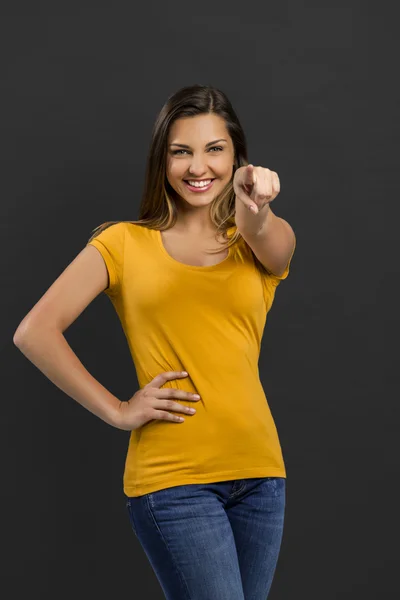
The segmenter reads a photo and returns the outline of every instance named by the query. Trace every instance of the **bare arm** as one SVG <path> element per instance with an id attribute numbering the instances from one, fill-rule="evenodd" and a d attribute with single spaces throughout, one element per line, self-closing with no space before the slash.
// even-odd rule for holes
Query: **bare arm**
<path id="1" fill-rule="evenodd" d="M 20 350 L 50 381 L 92 413 L 111 425 L 119 427 L 121 401 L 112 394 L 88 372 L 69 345 L 63 333 L 87 306 L 108 284 L 108 275 L 106 266 L 100 252 L 92 246 L 86 246 L 65 270 L 23 320 L 15 332 L 13 341 Z"/>
<path id="2" fill-rule="evenodd" d="M 117 426 L 120 413 L 119 409 L 121 402 L 103 386 L 88 372 L 69 345 L 64 335 L 58 330 L 47 327 L 33 327 L 29 329 L 21 340 L 15 342 L 20 351 L 51 381 L 59 388 L 91 412 L 110 425 Z"/>
<path id="3" fill-rule="evenodd" d="M 257 215 L 253 215 L 245 206 L 242 202 L 236 200 L 236 213 L 235 218 L 238 229 L 245 240 L 259 260 L 267 270 L 278 276 L 282 275 L 285 270 L 289 260 L 293 254 L 296 242 L 294 231 L 288 222 L 274 214 L 268 204 L 262 208 Z"/>

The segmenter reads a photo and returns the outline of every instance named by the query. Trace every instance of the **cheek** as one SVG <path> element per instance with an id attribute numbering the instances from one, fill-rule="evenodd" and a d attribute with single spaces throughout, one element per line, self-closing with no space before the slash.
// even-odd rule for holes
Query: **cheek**
<path id="1" fill-rule="evenodd" d="M 179 178 L 181 178 L 183 174 L 185 171 L 185 167 L 182 163 L 180 164 L 173 161 L 170 161 L 169 166 L 168 164 L 167 172 L 168 176 L 172 179 Z"/>
<path id="2" fill-rule="evenodd" d="M 233 169 L 234 171 L 233 163 L 232 161 L 228 161 L 224 166 L 224 178 L 227 178 L 229 181 L 233 176 Z"/>
<path id="3" fill-rule="evenodd" d="M 227 173 L 231 174 L 233 170 L 233 165 L 234 159 L 229 157 L 230 156 L 225 155 L 224 157 L 221 156 L 220 160 L 218 163 L 218 168 L 226 173 Z"/>

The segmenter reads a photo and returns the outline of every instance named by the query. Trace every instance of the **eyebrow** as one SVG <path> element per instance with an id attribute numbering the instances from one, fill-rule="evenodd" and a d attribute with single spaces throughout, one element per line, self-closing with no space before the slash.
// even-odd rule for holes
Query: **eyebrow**
<path id="1" fill-rule="evenodd" d="M 225 141 L 226 142 L 227 140 L 223 138 L 221 138 L 208 143 L 207 143 L 205 147 L 208 147 L 216 143 L 221 141 Z M 184 148 L 190 148 L 190 146 L 185 144 L 173 143 L 171 143 L 170 146 L 178 146 Z"/>

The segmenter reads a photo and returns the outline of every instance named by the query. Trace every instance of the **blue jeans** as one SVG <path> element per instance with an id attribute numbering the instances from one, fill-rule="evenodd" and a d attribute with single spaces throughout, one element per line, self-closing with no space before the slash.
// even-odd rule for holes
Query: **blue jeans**
<path id="1" fill-rule="evenodd" d="M 187 484 L 164 489 L 137 497 L 127 497 L 126 503 L 132 528 L 147 556 L 162 588 L 167 600 L 266 600 L 271 586 L 279 554 L 283 532 L 286 494 L 286 479 L 281 477 L 262 477 L 201 484 Z"/>

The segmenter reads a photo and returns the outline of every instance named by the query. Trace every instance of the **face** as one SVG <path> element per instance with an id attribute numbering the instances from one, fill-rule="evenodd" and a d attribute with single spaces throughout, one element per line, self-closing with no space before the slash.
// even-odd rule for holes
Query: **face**
<path id="1" fill-rule="evenodd" d="M 217 194 L 221 192 L 233 176 L 234 154 L 234 146 L 223 119 L 215 114 L 203 114 L 193 117 L 189 117 L 176 120 L 170 128 L 167 153 L 167 178 L 171 186 L 183 201 L 194 207 L 204 206 L 210 203 Z M 198 183 L 202 181 L 206 184 Z"/>

